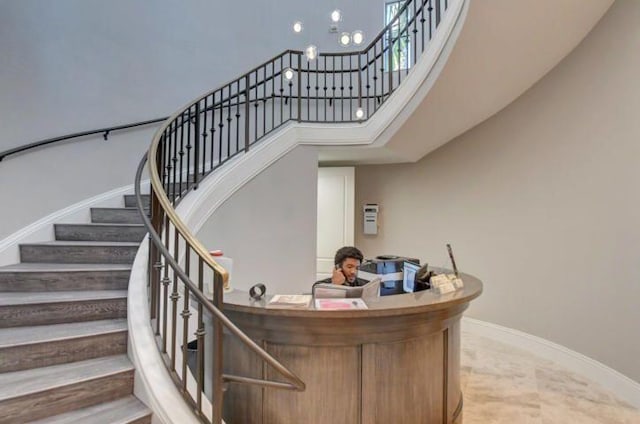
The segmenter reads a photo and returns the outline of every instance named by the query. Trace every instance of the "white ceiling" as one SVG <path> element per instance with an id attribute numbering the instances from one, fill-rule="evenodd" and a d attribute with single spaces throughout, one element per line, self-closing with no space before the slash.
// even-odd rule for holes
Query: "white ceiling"
<path id="1" fill-rule="evenodd" d="M 408 162 L 416 161 L 435 149 L 482 122 L 506 106 L 522 94 L 554 67 L 577 46 L 610 7 L 614 0 L 472 0 L 463 29 L 445 67 L 429 93 L 415 111 L 383 147 L 322 147 L 319 158 L 322 164 L 354 164 Z"/>

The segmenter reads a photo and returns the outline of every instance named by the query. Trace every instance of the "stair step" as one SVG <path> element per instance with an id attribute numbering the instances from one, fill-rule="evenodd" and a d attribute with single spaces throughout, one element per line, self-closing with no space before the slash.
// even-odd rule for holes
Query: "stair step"
<path id="1" fill-rule="evenodd" d="M 126 318 L 127 292 L 122 290 L 110 290 L 96 291 L 44 292 L 18 292 L 4 293 L 0 298 L 0 328 L 52 324 L 122 318 Z"/>
<path id="2" fill-rule="evenodd" d="M 22 262 L 58 263 L 107 263 L 116 264 L 121 263 L 131 264 L 134 259 L 140 243 L 130 242 L 94 242 L 86 241 L 82 242 L 72 241 L 55 241 L 35 244 L 24 244 L 20 245 L 20 256 Z"/>
<path id="3" fill-rule="evenodd" d="M 124 198 L 125 207 L 129 208 L 132 207 L 137 207 L 137 203 L 135 195 L 125 195 Z M 150 195 L 146 194 L 148 195 L 142 195 L 142 199 L 144 207 L 149 208 L 150 206 Z"/>
<path id="4" fill-rule="evenodd" d="M 94 424 L 150 424 L 152 415 L 150 409 L 133 396 L 128 396 L 115 401 L 104 403 L 48 418 L 44 420 L 39 420 L 30 424 L 83 424 L 89 423 Z"/>
<path id="5" fill-rule="evenodd" d="M 142 224 L 142 219 L 137 208 L 133 207 L 127 208 L 91 208 L 91 221 L 94 223 L 115 223 Z"/>
<path id="6" fill-rule="evenodd" d="M 141 242 L 147 232 L 143 225 L 135 224 L 54 224 L 55 240 L 68 241 L 103 241 L 126 242 Z"/>
<path id="7" fill-rule="evenodd" d="M 125 354 L 64 364 L 0 374 L 0 409 L 4 413 L 0 417 L 0 423 L 9 423 L 26 422 L 53 416 L 131 395 L 133 387 L 133 367 Z"/>
<path id="8" fill-rule="evenodd" d="M 130 264 L 69 264 L 47 263 L 22 263 L 0 267 L 0 292 L 34 292 L 80 290 L 127 290 L 131 268 Z"/>
<path id="9" fill-rule="evenodd" d="M 63 324 L 45 325 L 29 327 L 17 327 L 0 329 L 0 372 L 15 371 L 90 359 L 105 356 L 109 356 L 126 353 L 127 343 L 127 321 L 123 319 L 117 319 Z"/>

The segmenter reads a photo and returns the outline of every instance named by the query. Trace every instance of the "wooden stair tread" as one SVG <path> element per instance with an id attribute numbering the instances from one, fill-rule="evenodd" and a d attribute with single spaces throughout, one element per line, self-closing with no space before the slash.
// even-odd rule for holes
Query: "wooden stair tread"
<path id="1" fill-rule="evenodd" d="M 25 243 L 20 246 L 44 246 L 42 245 L 51 246 L 103 246 L 107 247 L 114 246 L 138 246 L 141 244 L 138 242 L 121 242 L 99 241 L 45 241 L 47 242 L 33 243 Z"/>
<path id="2" fill-rule="evenodd" d="M 121 207 L 91 207 L 91 209 L 96 210 L 138 210 L 138 208 L 134 206 L 132 207 L 125 206 Z"/>
<path id="3" fill-rule="evenodd" d="M 133 366 L 126 355 L 117 355 L 83 361 L 7 373 L 0 374 L 0 400 L 10 399 L 60 387 L 84 381 L 112 375 L 133 370 Z"/>
<path id="4" fill-rule="evenodd" d="M 0 272 L 75 272 L 98 271 L 131 271 L 131 264 L 85 264 L 63 263 L 26 263 L 20 263 L 2 266 L 0 266 Z"/>
<path id="5" fill-rule="evenodd" d="M 90 291 L 72 291 L 50 292 L 12 292 L 2 293 L 0 300 L 0 306 L 35 304 L 43 304 L 76 301 L 114 299 L 127 298 L 127 290 L 92 290 Z"/>
<path id="6" fill-rule="evenodd" d="M 73 323 L 45 325 L 24 327 L 0 328 L 0 348 L 21 345 L 33 344 L 59 340 L 66 340 L 75 338 L 99 335 L 117 332 L 127 331 L 127 319 L 113 319 L 111 320 L 103 320 Z"/>
<path id="7" fill-rule="evenodd" d="M 100 404 L 63 414 L 32 422 L 31 424 L 83 424 L 87 423 L 96 424 L 122 424 L 132 422 L 141 418 L 151 415 L 151 410 L 136 398 L 133 396 L 128 396 L 117 400 Z"/>
<path id="8" fill-rule="evenodd" d="M 114 227 L 127 227 L 140 228 L 145 226 L 143 224 L 129 223 L 63 223 L 54 225 L 58 226 L 69 226 L 73 227 L 80 226 L 103 227 L 107 228 Z"/>

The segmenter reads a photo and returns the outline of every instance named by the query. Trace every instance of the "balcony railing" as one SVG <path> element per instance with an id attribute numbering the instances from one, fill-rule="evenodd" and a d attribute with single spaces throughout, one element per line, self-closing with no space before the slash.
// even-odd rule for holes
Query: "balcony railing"
<path id="1" fill-rule="evenodd" d="M 302 51 L 287 50 L 225 85 L 202 96 L 171 116 L 156 133 L 148 153 L 140 164 L 136 178 L 138 204 L 150 234 L 149 274 L 149 291 L 152 322 L 166 364 L 179 389 L 204 422 L 221 423 L 224 387 L 228 384 L 253 384 L 282 389 L 304 390 L 304 383 L 227 319 L 223 312 L 223 291 L 228 279 L 227 272 L 214 261 L 177 215 L 174 208 L 189 190 L 196 190 L 203 179 L 235 156 L 246 152 L 266 136 L 289 122 L 341 123 L 366 121 L 386 102 L 410 71 L 409 67 L 392 67 L 399 49 L 412 49 L 407 56 L 414 65 L 434 35 L 449 5 L 449 0 L 408 0 L 399 8 L 396 16 L 364 50 L 344 53 L 322 53 L 314 60 L 307 60 Z M 223 326 L 277 371 L 287 382 L 270 381 L 223 374 Z M 187 349 L 190 327 L 194 325 L 198 343 L 194 390 L 190 390 L 187 360 Z M 150 219 L 146 214 L 140 191 L 142 173 L 147 161 L 151 182 Z M 205 381 L 211 381 L 210 405 L 202 398 Z M 209 331 L 213 341 L 212 351 L 206 351 L 205 337 Z"/>

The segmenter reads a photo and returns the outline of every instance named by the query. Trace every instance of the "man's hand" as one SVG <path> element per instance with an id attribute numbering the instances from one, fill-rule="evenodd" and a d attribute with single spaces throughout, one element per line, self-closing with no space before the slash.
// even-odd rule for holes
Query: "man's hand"
<path id="1" fill-rule="evenodd" d="M 333 284 L 341 285 L 345 284 L 346 280 L 345 276 L 340 268 L 334 268 L 333 271 L 331 280 Z"/>

